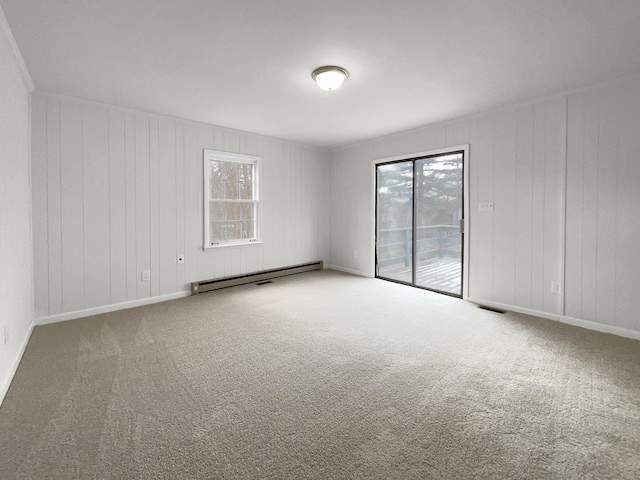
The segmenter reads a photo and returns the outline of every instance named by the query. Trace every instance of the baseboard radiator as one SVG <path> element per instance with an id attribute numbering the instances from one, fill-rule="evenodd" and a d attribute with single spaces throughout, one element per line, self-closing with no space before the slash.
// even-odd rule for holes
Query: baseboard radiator
<path id="1" fill-rule="evenodd" d="M 319 261 L 311 263 L 285 267 L 276 269 L 262 271 L 250 274 L 236 276 L 219 279 L 200 281 L 191 283 L 191 295 L 224 288 L 251 283 L 259 282 L 276 278 L 310 271 L 323 269 L 323 261 Z"/>

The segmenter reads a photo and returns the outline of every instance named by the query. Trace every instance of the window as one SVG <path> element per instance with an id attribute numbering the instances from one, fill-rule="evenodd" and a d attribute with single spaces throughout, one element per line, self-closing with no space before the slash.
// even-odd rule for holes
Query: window
<path id="1" fill-rule="evenodd" d="M 255 243 L 259 241 L 259 217 L 258 186 L 260 157 L 229 153 L 210 150 L 204 150 L 204 249 L 233 244 Z"/>

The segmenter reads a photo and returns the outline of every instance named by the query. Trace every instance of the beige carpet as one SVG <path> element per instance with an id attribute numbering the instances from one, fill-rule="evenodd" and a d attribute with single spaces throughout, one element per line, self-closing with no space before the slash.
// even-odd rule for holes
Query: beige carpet
<path id="1" fill-rule="evenodd" d="M 502 315 L 484 311 L 460 300 L 386 282 L 324 271 L 283 278 L 262 286 L 248 285 L 155 305 L 36 328 L 0 413 L 0 478 L 155 478 L 240 478 L 531 479 L 640 479 L 640 342 L 515 314 Z"/>

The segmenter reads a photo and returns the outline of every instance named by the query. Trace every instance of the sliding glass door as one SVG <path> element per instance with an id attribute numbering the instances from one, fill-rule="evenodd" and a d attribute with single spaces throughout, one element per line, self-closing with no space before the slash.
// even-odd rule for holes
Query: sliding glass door
<path id="1" fill-rule="evenodd" d="M 459 151 L 376 165 L 376 276 L 382 278 L 457 296 L 462 297 L 463 233 L 461 229 L 463 217 L 463 176 L 464 154 Z"/>
<path id="2" fill-rule="evenodd" d="M 378 276 L 392 280 L 408 283 L 412 283 L 413 244 L 413 161 L 408 161 L 377 165 L 377 223 L 376 227 L 377 259 L 376 271 Z"/>

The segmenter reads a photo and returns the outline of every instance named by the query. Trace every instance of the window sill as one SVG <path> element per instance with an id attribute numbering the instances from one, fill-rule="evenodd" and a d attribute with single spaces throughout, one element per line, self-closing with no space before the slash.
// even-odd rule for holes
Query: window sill
<path id="1" fill-rule="evenodd" d="M 203 251 L 215 250 L 220 249 L 238 247 L 242 247 L 263 244 L 263 242 L 261 241 L 255 241 L 251 242 L 247 242 L 227 243 L 215 245 L 207 246 L 203 247 Z"/>

